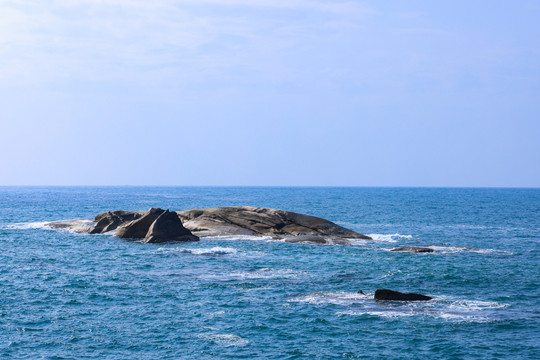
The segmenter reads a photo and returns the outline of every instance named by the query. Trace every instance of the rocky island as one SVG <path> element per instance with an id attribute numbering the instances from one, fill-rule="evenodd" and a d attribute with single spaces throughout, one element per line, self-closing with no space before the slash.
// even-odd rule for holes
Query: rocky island
<path id="1" fill-rule="evenodd" d="M 290 242 L 346 245 L 351 244 L 350 239 L 371 239 L 370 237 L 345 228 L 322 218 L 282 210 L 245 206 L 239 206 L 175 211 L 171 211 L 158 208 L 152 208 L 145 212 L 141 211 L 125 211 L 121 210 L 109 211 L 98 214 L 93 220 L 83 219 L 51 222 L 47 225 L 52 228 L 61 228 L 70 229 L 75 232 L 93 234 L 113 234 L 121 238 L 132 239 L 143 239 L 143 243 L 157 243 L 173 241 L 196 241 L 203 237 L 234 235 L 268 236 Z"/>

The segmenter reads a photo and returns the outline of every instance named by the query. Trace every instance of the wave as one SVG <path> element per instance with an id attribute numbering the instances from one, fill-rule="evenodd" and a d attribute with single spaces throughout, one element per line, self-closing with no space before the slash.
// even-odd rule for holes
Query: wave
<path id="1" fill-rule="evenodd" d="M 198 255 L 214 256 L 219 255 L 235 255 L 239 252 L 234 248 L 224 247 L 217 247 L 207 248 L 196 248 L 192 249 L 182 248 L 158 248 L 156 252 L 174 252 Z"/>
<path id="2" fill-rule="evenodd" d="M 411 235 L 404 235 L 397 233 L 393 234 L 367 234 L 367 236 L 371 237 L 374 241 L 387 242 L 396 242 L 400 240 L 409 240 L 413 238 L 413 236 Z"/>
<path id="3" fill-rule="evenodd" d="M 28 229 L 52 229 L 52 228 L 48 226 L 49 222 L 25 222 L 23 223 L 16 223 L 6 224 L 2 226 L 2 228 L 7 229 L 15 229 L 19 230 Z"/>
<path id="4" fill-rule="evenodd" d="M 488 322 L 496 320 L 497 316 L 496 310 L 511 306 L 507 304 L 491 301 L 457 299 L 443 296 L 439 296 L 432 300 L 427 302 L 388 302 L 366 301 L 360 304 L 356 303 L 351 305 L 348 310 L 336 312 L 337 316 L 374 316 L 386 318 L 413 317 L 429 317 L 446 321 L 459 322 Z"/>
<path id="5" fill-rule="evenodd" d="M 428 254 L 450 254 L 464 252 L 464 251 L 473 252 L 481 254 L 490 254 L 509 255 L 513 255 L 513 253 L 509 251 L 492 249 L 482 249 L 472 248 L 464 246 L 453 246 L 433 245 L 425 246 L 436 251 Z"/>
<path id="6" fill-rule="evenodd" d="M 464 252 L 471 252 L 485 254 L 513 255 L 513 253 L 508 251 L 492 249 L 483 249 L 466 247 L 456 246 L 430 245 L 426 246 L 420 245 L 412 246 L 413 247 L 429 248 L 434 250 L 434 252 L 429 252 L 417 253 L 417 255 L 429 255 L 446 254 L 450 254 Z M 381 248 L 381 250 L 391 252 L 395 252 L 392 250 L 396 248 Z"/>
<path id="7" fill-rule="evenodd" d="M 233 346 L 246 346 L 250 341 L 237 335 L 231 334 L 223 334 L 207 333 L 205 334 L 199 334 L 198 337 L 202 339 L 207 340 L 226 347 Z"/>
<path id="8" fill-rule="evenodd" d="M 243 280 L 266 279 L 284 279 L 297 278 L 306 274 L 301 271 L 289 269 L 284 269 L 262 268 L 262 269 L 242 271 L 237 271 L 229 273 L 223 274 L 206 274 L 200 277 L 205 279 L 212 280 L 224 281 L 231 280 Z"/>
<path id="9" fill-rule="evenodd" d="M 510 306 L 510 304 L 504 303 L 500 303 L 493 301 L 468 300 L 457 300 L 450 298 L 441 297 L 439 301 L 445 301 L 445 298 L 449 303 L 448 308 L 460 311 L 480 311 L 488 309 L 496 309 L 505 308 Z"/>
<path id="10" fill-rule="evenodd" d="M 336 312 L 335 314 L 338 316 L 348 315 L 351 316 L 366 316 L 364 315 L 372 316 L 376 316 L 388 318 L 405 317 L 412 316 L 416 315 L 413 313 L 409 313 L 401 311 L 360 311 L 349 310 L 349 311 Z"/>
<path id="11" fill-rule="evenodd" d="M 340 312 L 336 312 L 336 316 L 374 316 L 384 318 L 397 318 L 421 316 L 426 316 L 448 321 L 457 322 L 487 322 L 491 321 L 489 317 L 480 315 L 470 314 L 462 314 L 440 311 L 441 312 L 433 311 L 416 311 L 412 309 L 406 311 L 395 311 L 391 310 L 375 311 L 355 311 L 353 310 Z"/>
<path id="12" fill-rule="evenodd" d="M 38 229 L 51 230 L 64 231 L 72 233 L 77 234 L 87 233 L 93 223 L 91 220 L 66 220 L 64 221 L 57 221 L 51 222 L 49 221 L 45 222 L 41 221 L 37 222 L 13 223 L 2 226 L 2 228 L 7 229 L 15 229 L 19 230 Z"/>
<path id="13" fill-rule="evenodd" d="M 455 246 L 446 246 L 434 245 L 430 245 L 426 246 L 436 251 L 434 253 L 453 253 L 466 252 L 464 251 L 477 253 L 490 254 L 512 255 L 513 253 L 508 251 L 492 249 L 484 249 L 474 248 Z"/>
<path id="14" fill-rule="evenodd" d="M 203 236 L 202 238 L 206 240 L 213 240 L 234 241 L 242 240 L 257 241 L 276 241 L 276 239 L 274 239 L 270 236 L 256 235 L 216 235 L 214 236 Z"/>
<path id="15" fill-rule="evenodd" d="M 361 294 L 349 292 L 318 292 L 295 296 L 288 299 L 287 302 L 301 303 L 318 306 L 342 306 L 348 309 L 336 312 L 337 316 L 374 316 L 388 318 L 410 317 L 415 316 L 419 317 L 424 316 L 451 321 L 482 322 L 493 321 L 496 317 L 496 311 L 505 308 L 511 305 L 493 301 L 460 299 L 444 296 L 436 296 L 433 300 L 425 302 L 380 302 L 373 300 L 373 293 Z"/>
<path id="16" fill-rule="evenodd" d="M 327 304 L 342 305 L 351 305 L 360 301 L 364 301 L 372 299 L 372 295 L 361 294 L 348 292 L 317 292 L 319 293 L 314 293 L 302 295 L 291 298 L 286 301 L 291 302 L 305 303 L 317 305 Z"/>

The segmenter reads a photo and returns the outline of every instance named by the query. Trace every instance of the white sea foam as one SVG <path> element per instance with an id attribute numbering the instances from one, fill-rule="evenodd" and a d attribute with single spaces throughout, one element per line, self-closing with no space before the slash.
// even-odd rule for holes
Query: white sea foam
<path id="1" fill-rule="evenodd" d="M 492 301 L 467 300 L 466 300 L 453 300 L 448 306 L 449 309 L 453 309 L 455 310 L 471 312 L 472 311 L 480 311 L 488 309 L 496 309 L 505 308 L 511 305 L 510 304 L 504 303 L 500 303 Z"/>
<path id="2" fill-rule="evenodd" d="M 288 301 L 291 302 L 305 303 L 317 305 L 325 304 L 346 305 L 350 305 L 356 303 L 365 301 L 371 297 L 369 295 L 347 292 L 317 292 L 319 293 L 314 293 L 297 296 L 289 299 Z"/>
<path id="3" fill-rule="evenodd" d="M 231 334 L 217 334 L 207 333 L 205 334 L 199 334 L 198 337 L 215 343 L 220 345 L 229 347 L 230 346 L 246 346 L 250 341 L 237 335 Z"/>
<path id="4" fill-rule="evenodd" d="M 207 279 L 224 280 L 240 280 L 263 279 L 277 279 L 296 278 L 306 274 L 304 272 L 295 270 L 287 269 L 281 269 L 264 268 L 250 271 L 237 271 L 229 273 L 223 274 L 206 274 L 201 277 Z"/>
<path id="5" fill-rule="evenodd" d="M 378 311 L 356 311 L 352 310 L 350 311 L 336 312 L 336 315 L 341 316 L 375 316 L 385 318 L 397 318 L 421 316 L 425 316 L 453 322 L 490 322 L 490 317 L 472 314 L 460 314 L 441 311 L 442 312 L 432 311 L 416 311 L 412 309 L 399 311 L 390 310 Z"/>
<path id="6" fill-rule="evenodd" d="M 465 247 L 455 246 L 443 246 L 429 245 L 428 247 L 434 250 L 438 253 L 450 253 L 469 252 L 473 252 L 487 254 L 496 254 L 507 255 L 511 255 L 514 253 L 508 251 L 492 249 L 482 249 Z"/>
<path id="7" fill-rule="evenodd" d="M 221 235 L 217 236 L 208 236 L 202 237 L 206 240 L 213 240 L 234 241 L 241 240 L 262 241 L 274 241 L 276 240 L 269 236 L 255 235 Z"/>
<path id="8" fill-rule="evenodd" d="M 262 268 L 264 269 L 259 269 L 255 271 L 246 271 L 234 272 L 230 274 L 230 276 L 245 279 L 259 279 L 282 278 L 294 278 L 298 277 L 304 273 L 296 270 L 286 269 L 282 269 Z"/>
<path id="9" fill-rule="evenodd" d="M 346 239 L 350 241 L 351 245 L 356 246 L 361 246 L 370 245 L 370 242 L 372 242 L 372 240 L 358 239 Z"/>
<path id="10" fill-rule="evenodd" d="M 366 315 L 371 316 L 377 316 L 381 317 L 390 318 L 405 317 L 414 316 L 415 314 L 411 312 L 399 311 L 359 311 L 349 310 L 351 311 L 336 312 L 336 315 L 341 316 L 345 315 L 354 316 L 362 316 Z"/>
<path id="11" fill-rule="evenodd" d="M 354 304 L 349 310 L 337 312 L 336 315 L 341 316 L 375 316 L 387 318 L 391 318 L 417 316 L 426 316 L 450 321 L 467 322 L 485 322 L 492 321 L 495 317 L 493 311 L 510 306 L 507 304 L 500 303 L 489 301 L 456 299 L 440 296 L 428 302 L 388 302 L 390 303 L 366 302 L 363 304 Z"/>
<path id="12" fill-rule="evenodd" d="M 234 255 L 238 253 L 238 249 L 226 247 L 221 247 L 217 246 L 219 247 L 205 248 L 158 248 L 156 252 L 171 252 L 184 253 L 196 255 L 205 255 L 209 256 L 222 255 Z"/>
<path id="13" fill-rule="evenodd" d="M 233 255 L 237 254 L 237 249 L 233 248 L 221 247 L 217 246 L 219 247 L 205 248 L 193 249 L 187 250 L 191 253 L 195 255 Z"/>
<path id="14" fill-rule="evenodd" d="M 404 235 L 397 233 L 393 234 L 367 234 L 367 236 L 371 237 L 373 240 L 383 242 L 396 242 L 403 239 L 408 240 L 413 238 L 413 236 L 411 235 Z"/>
<path id="15" fill-rule="evenodd" d="M 419 253 L 416 255 L 451 254 L 465 252 L 471 252 L 485 254 L 512 255 L 514 253 L 507 251 L 491 249 L 482 249 L 465 247 L 457 246 L 445 246 L 429 245 L 427 246 L 417 245 L 418 247 L 429 248 L 434 250 L 434 252 L 429 252 Z M 386 251 L 393 252 L 393 248 L 383 248 L 380 250 Z"/>
<path id="16" fill-rule="evenodd" d="M 2 227 L 8 229 L 18 229 L 22 230 L 29 229 L 41 229 L 50 230 L 65 231 L 78 234 L 87 232 L 93 223 L 91 220 L 77 220 L 71 220 L 48 222 L 35 222 L 17 223 L 7 224 Z M 61 224 L 63 226 L 58 226 Z"/>
<path id="17" fill-rule="evenodd" d="M 2 227 L 5 229 L 19 229 L 23 230 L 24 229 L 52 229 L 46 224 L 49 224 L 49 222 L 27 222 L 23 223 L 17 223 L 7 224 Z"/>
<path id="18" fill-rule="evenodd" d="M 375 316 L 387 318 L 393 318 L 419 316 L 424 316 L 451 321 L 481 322 L 492 321 L 496 316 L 497 309 L 507 308 L 509 304 L 480 300 L 458 299 L 445 296 L 436 296 L 432 301 L 404 302 L 378 302 L 373 299 L 373 294 L 359 294 L 351 292 L 318 292 L 295 296 L 287 300 L 288 303 L 300 303 L 317 306 L 341 306 L 347 308 L 335 313 L 339 316 Z"/>

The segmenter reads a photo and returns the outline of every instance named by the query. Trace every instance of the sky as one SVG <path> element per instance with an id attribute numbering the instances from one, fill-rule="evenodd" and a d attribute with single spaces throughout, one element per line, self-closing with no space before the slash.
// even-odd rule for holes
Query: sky
<path id="1" fill-rule="evenodd" d="M 358 186 L 540 187 L 540 1 L 511 1 L 476 1 L 232 0 L 0 0 L 0 185 Z"/>

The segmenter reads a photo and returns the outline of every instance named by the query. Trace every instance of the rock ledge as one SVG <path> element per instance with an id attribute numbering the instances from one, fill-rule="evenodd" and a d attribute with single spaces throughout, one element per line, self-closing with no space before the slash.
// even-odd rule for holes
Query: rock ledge
<path id="1" fill-rule="evenodd" d="M 372 239 L 367 236 L 345 228 L 325 219 L 283 210 L 245 206 L 186 210 L 173 212 L 157 208 L 152 208 L 146 212 L 117 210 L 104 212 L 97 215 L 93 222 L 84 227 L 80 227 L 81 220 L 76 220 L 53 222 L 47 225 L 53 228 L 69 228 L 76 232 L 95 234 L 111 233 L 115 230 L 115 235 L 122 238 L 152 239 L 148 242 L 154 242 L 159 238 L 164 241 L 163 235 L 148 235 L 150 229 L 160 216 L 167 212 L 167 222 L 176 228 L 169 237 L 187 239 L 232 235 L 269 236 L 273 238 L 295 243 L 332 244 L 347 245 L 352 243 L 348 239 Z M 160 233 L 160 231 L 154 228 L 154 232 Z M 176 214 L 177 220 L 171 214 Z M 188 235 L 182 229 L 189 231 Z"/>

